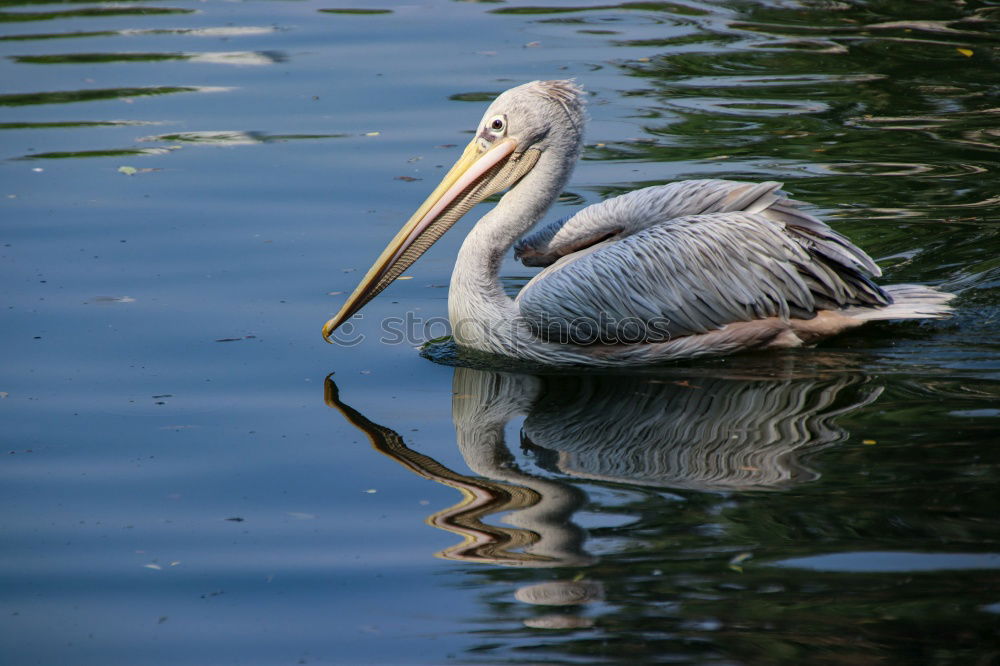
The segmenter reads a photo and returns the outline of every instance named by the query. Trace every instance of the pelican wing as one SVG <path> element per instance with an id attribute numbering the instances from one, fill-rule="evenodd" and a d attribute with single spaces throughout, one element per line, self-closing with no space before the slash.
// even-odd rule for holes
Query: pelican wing
<path id="1" fill-rule="evenodd" d="M 760 215 L 786 226 L 790 233 L 798 235 L 800 242 L 812 244 L 815 250 L 829 259 L 877 276 L 882 274 L 876 264 L 863 252 L 820 220 L 799 209 L 799 202 L 792 200 L 781 190 L 782 184 L 774 181 L 755 183 L 714 179 L 684 181 L 640 189 L 585 208 L 573 216 L 547 225 L 521 239 L 515 246 L 515 255 L 527 266 L 549 266 L 560 258 L 607 240 L 617 240 L 683 216 L 741 212 Z"/>
<path id="2" fill-rule="evenodd" d="M 778 316 L 812 318 L 818 309 L 834 309 L 851 305 L 885 305 L 892 299 L 860 271 L 872 259 L 813 217 L 815 229 L 800 227 L 759 214 L 718 213 L 686 216 L 650 226 L 617 241 L 607 240 L 562 258 L 531 279 L 515 299 L 522 317 L 540 338 L 561 342 L 618 344 L 667 341 L 674 338 L 718 329 L 729 323 Z"/>

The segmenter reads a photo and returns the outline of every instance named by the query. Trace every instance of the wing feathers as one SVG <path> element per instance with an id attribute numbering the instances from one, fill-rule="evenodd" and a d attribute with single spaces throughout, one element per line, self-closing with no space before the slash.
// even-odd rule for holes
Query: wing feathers
<path id="1" fill-rule="evenodd" d="M 613 242 L 607 242 L 568 257 L 545 269 L 526 285 L 516 300 L 522 316 L 542 338 L 564 342 L 609 344 L 664 341 L 676 337 L 710 331 L 734 322 L 770 317 L 812 318 L 817 309 L 891 303 L 891 298 L 860 272 L 876 266 L 862 251 L 814 217 L 785 205 L 775 183 L 713 189 L 704 184 L 730 181 L 697 181 L 710 206 L 738 205 L 761 210 L 757 213 L 729 212 L 684 216 L 648 226 Z M 570 223 L 588 212 L 592 229 L 602 208 L 617 216 L 611 224 L 622 224 L 624 196 L 587 209 L 570 219 Z"/>
<path id="2" fill-rule="evenodd" d="M 758 183 L 708 179 L 682 181 L 633 191 L 588 207 L 571 217 L 546 225 L 519 241 L 515 247 L 515 255 L 527 266 L 548 266 L 559 258 L 611 237 L 619 239 L 672 219 L 688 215 L 733 212 L 758 213 L 769 209 L 780 202 L 788 201 L 780 190 L 781 183 L 773 181 Z"/>
<path id="3" fill-rule="evenodd" d="M 795 207 L 802 203 L 786 199 L 770 206 L 760 214 L 784 225 L 790 234 L 796 237 L 799 242 L 832 261 L 846 265 L 865 272 L 875 277 L 881 276 L 881 271 L 871 258 L 842 235 L 832 229 L 822 221 Z"/>

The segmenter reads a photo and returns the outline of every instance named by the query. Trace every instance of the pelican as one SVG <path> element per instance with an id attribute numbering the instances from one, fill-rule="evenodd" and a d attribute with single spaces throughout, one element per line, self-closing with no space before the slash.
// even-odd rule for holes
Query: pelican
<path id="1" fill-rule="evenodd" d="M 470 209 L 489 196 L 506 191 L 495 206 L 472 228 L 460 249 L 450 283 L 448 309 L 454 341 L 462 347 L 541 364 L 609 366 L 636 365 L 749 350 L 804 346 L 874 320 L 946 317 L 952 295 L 922 285 L 875 285 L 880 269 L 866 253 L 787 197 L 778 182 L 749 183 L 725 180 L 689 180 L 641 189 L 595 204 L 526 236 L 562 193 L 583 146 L 584 91 L 571 80 L 529 82 L 501 93 L 490 105 L 457 163 L 388 245 L 337 314 L 322 327 L 327 342 L 334 331 L 397 278 Z M 502 259 L 511 246 L 524 265 L 545 267 L 512 299 L 505 294 L 498 277 Z"/>

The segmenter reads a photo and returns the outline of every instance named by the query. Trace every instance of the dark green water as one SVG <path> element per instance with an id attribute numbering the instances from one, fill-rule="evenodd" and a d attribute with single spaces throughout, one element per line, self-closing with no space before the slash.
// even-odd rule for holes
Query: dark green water
<path id="1" fill-rule="evenodd" d="M 990 664 L 1000 657 L 1000 2 L 529 2 L 465 3 L 207 2 L 47 3 L 0 2 L 0 419 L 3 445 L 0 526 L 0 658 L 3 664 Z M 390 237 L 442 175 L 494 94 L 529 79 L 574 77 L 589 90 L 591 122 L 584 159 L 552 217 L 640 186 L 699 176 L 778 181 L 878 259 L 888 282 L 921 282 L 960 293 L 952 320 L 872 326 L 811 349 L 673 365 L 637 373 L 532 375 L 450 367 L 421 358 L 422 325 L 404 344 L 381 343 L 381 321 L 408 313 L 427 323 L 445 315 L 448 277 L 462 234 L 456 229 L 365 311 L 362 344 L 348 349 L 323 345 L 318 331 Z M 503 271 L 513 289 L 532 274 L 511 260 Z"/>

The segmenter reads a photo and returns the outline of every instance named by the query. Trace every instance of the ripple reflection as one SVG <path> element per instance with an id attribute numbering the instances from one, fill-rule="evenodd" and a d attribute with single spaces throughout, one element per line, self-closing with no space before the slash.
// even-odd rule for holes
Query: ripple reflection
<path id="1" fill-rule="evenodd" d="M 429 516 L 427 523 L 461 536 L 464 541 L 437 554 L 442 558 L 532 567 L 581 566 L 597 562 L 584 548 L 587 532 L 572 519 L 590 500 L 574 478 L 604 483 L 713 492 L 779 490 L 816 479 L 820 474 L 805 464 L 808 457 L 848 437 L 836 420 L 876 401 L 882 390 L 853 375 L 750 377 L 737 375 L 566 375 L 538 376 L 456 368 L 453 381 L 452 413 L 458 447 L 471 474 L 457 472 L 408 447 L 396 431 L 374 423 L 341 400 L 337 386 L 328 377 L 324 399 L 367 435 L 375 449 L 421 476 L 461 491 L 460 503 Z M 518 459 L 504 439 L 508 422 L 524 415 L 520 443 L 529 460 Z M 486 519 L 506 512 L 503 526 L 488 524 Z"/>

